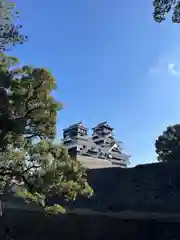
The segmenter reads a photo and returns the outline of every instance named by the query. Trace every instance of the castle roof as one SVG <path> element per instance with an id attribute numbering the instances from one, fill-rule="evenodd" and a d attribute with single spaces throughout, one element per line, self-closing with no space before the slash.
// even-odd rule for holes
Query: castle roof
<path id="1" fill-rule="evenodd" d="M 73 124 L 68 127 L 62 130 L 64 131 L 76 128 L 81 127 L 79 128 L 87 129 L 83 124 L 81 120 L 80 122 Z"/>
<path id="2" fill-rule="evenodd" d="M 92 127 L 93 130 L 97 129 L 101 127 L 105 127 L 111 130 L 113 130 L 113 128 L 106 122 L 108 121 L 103 121 L 105 122 L 102 122 L 97 125 L 93 128 Z"/>

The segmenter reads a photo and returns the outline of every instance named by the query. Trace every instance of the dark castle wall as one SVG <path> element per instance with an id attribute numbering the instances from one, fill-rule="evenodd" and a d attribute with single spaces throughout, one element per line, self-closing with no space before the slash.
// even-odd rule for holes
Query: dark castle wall
<path id="1" fill-rule="evenodd" d="M 180 163 L 166 164 L 157 163 L 153 164 L 140 165 L 134 168 L 130 168 L 126 169 L 118 168 L 93 169 L 88 171 L 88 178 L 90 184 L 94 190 L 94 196 L 90 199 L 80 198 L 74 203 L 69 205 L 73 208 L 86 208 L 102 212 L 119 212 L 125 210 L 129 210 L 139 212 L 150 212 L 173 213 L 180 213 Z M 60 203 L 58 198 L 51 199 L 51 203 Z"/>
<path id="2" fill-rule="evenodd" d="M 88 199 L 79 198 L 77 202 L 69 205 L 69 207 L 76 208 L 84 208 L 107 213 L 111 212 L 120 213 L 124 210 L 130 210 L 139 213 L 144 212 L 149 213 L 157 212 L 161 214 L 173 213 L 180 217 L 180 163 L 174 164 L 152 164 L 139 166 L 129 169 L 123 169 L 117 168 L 107 169 L 89 170 L 88 175 L 89 181 L 95 192 L 94 198 Z M 180 239 L 180 223 L 171 222 L 170 219 L 166 219 L 166 222 L 158 220 L 151 220 L 147 217 L 143 220 L 133 219 L 133 216 L 129 216 L 129 220 L 125 220 L 97 215 L 92 216 L 66 215 L 52 218 L 48 218 L 37 212 L 10 210 L 7 218 L 14 227 L 13 233 L 14 240 L 26 240 L 34 239 L 32 240 L 66 239 L 78 240 L 83 239 L 88 240 L 93 239 L 98 240 L 106 238 L 109 239 L 154 239 L 169 239 Z M 60 199 L 54 198 L 50 202 L 59 203 Z M 0 227 L 3 228 L 3 219 L 1 219 Z M 0 234 L 4 232 L 0 229 Z"/>
<path id="3" fill-rule="evenodd" d="M 176 238 L 176 239 L 180 239 L 179 223 L 166 223 L 156 221 L 124 220 L 120 219 L 101 216 L 93 216 L 67 215 L 50 218 L 36 212 L 10 211 L 7 218 L 9 223 L 11 227 L 11 231 L 10 233 L 13 240 L 49 240 L 53 239 L 92 240 L 102 240 L 107 239 L 120 240 L 118 239 L 125 240 L 130 239 L 134 240 L 138 239 L 139 240 L 154 240 L 158 239 L 168 240 Z M 0 220 L 0 239 L 3 239 L 3 217 Z"/>
<path id="4" fill-rule="evenodd" d="M 11 227 L 10 233 L 13 240 L 40 240 L 63 239 L 81 240 L 79 239 L 88 240 L 98 240 L 111 239 L 115 240 L 118 239 L 125 240 L 129 239 L 136 240 L 136 239 L 141 240 L 155 240 L 164 239 L 162 240 L 176 239 L 180 239 L 180 233 L 179 229 L 180 225 L 177 223 L 170 223 L 154 221 L 130 220 L 124 220 L 120 219 L 101 216 L 95 216 L 65 215 L 56 217 L 48 218 L 41 214 L 36 212 L 22 211 L 16 211 L 12 210 L 7 213 L 7 221 Z M 3 226 L 4 228 L 3 217 L 0 220 L 0 239 L 3 239 Z"/>

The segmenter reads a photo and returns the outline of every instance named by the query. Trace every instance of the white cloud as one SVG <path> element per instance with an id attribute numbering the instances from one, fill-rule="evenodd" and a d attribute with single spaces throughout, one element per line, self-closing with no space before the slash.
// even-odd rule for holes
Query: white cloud
<path id="1" fill-rule="evenodd" d="M 168 72 L 173 75 L 176 76 L 180 76 L 180 63 L 170 63 L 168 66 Z"/>
<path id="2" fill-rule="evenodd" d="M 150 74 L 155 76 L 160 75 L 162 75 L 168 77 L 180 77 L 180 51 L 172 51 L 172 53 L 162 56 L 158 59 L 154 65 L 150 69 Z"/>

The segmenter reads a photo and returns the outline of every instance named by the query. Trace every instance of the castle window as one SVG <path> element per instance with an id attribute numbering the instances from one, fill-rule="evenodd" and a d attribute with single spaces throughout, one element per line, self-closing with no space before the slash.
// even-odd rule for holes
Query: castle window
<path id="1" fill-rule="evenodd" d="M 82 149 L 82 145 L 78 145 L 77 147 L 77 151 L 81 151 Z"/>
<path id="2" fill-rule="evenodd" d="M 99 145 L 104 143 L 104 140 L 99 140 L 94 142 L 97 143 L 95 144 Z"/>

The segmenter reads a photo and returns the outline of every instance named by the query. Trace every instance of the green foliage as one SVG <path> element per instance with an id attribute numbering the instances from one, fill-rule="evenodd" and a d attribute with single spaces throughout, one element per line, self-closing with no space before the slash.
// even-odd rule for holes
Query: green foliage
<path id="1" fill-rule="evenodd" d="M 0 0 L 0 51 L 8 50 L 6 49 L 10 47 L 10 46 L 14 46 L 17 44 L 21 44 L 28 39 L 27 38 L 27 37 L 20 33 L 21 31 L 22 26 L 16 23 L 19 17 L 19 14 L 17 10 L 16 9 L 16 5 L 10 1 L 8 0 Z"/>
<path id="2" fill-rule="evenodd" d="M 64 208 L 57 204 L 53 204 L 55 205 L 47 207 L 45 209 L 45 213 L 48 215 L 55 215 L 61 213 L 65 213 L 65 212 Z"/>
<path id="3" fill-rule="evenodd" d="M 158 156 L 158 160 L 163 162 L 180 161 L 180 124 L 175 125 L 171 126 L 170 126 L 164 131 L 162 135 L 158 137 L 155 144 L 156 152 Z"/>
<path id="4" fill-rule="evenodd" d="M 153 1 L 154 11 L 153 16 L 156 22 L 160 23 L 161 22 L 165 20 L 168 13 L 171 12 L 172 12 L 172 22 L 175 23 L 180 23 L 180 1 L 176 0 L 155 0 Z"/>
<path id="5" fill-rule="evenodd" d="M 28 202 L 34 202 L 45 211 L 54 212 L 64 212 L 65 210 L 63 206 L 56 205 L 52 206 L 48 206 L 48 199 L 53 196 L 57 196 L 61 199 L 75 201 L 78 195 L 82 195 L 87 197 L 91 196 L 93 192 L 87 181 L 85 168 L 78 162 L 70 159 L 66 149 L 63 146 L 53 143 L 56 133 L 56 127 L 57 113 L 63 106 L 53 98 L 51 94 L 52 90 L 56 89 L 56 82 L 52 75 L 47 69 L 39 68 L 35 68 L 28 66 L 19 67 L 19 61 L 15 58 L 2 54 L 0 61 L 0 155 L 0 179 L 1 193 L 6 195 L 6 187 L 11 185 L 12 181 L 16 181 L 16 184 L 19 185 L 19 190 L 15 193 L 19 196 L 22 197 Z"/>

